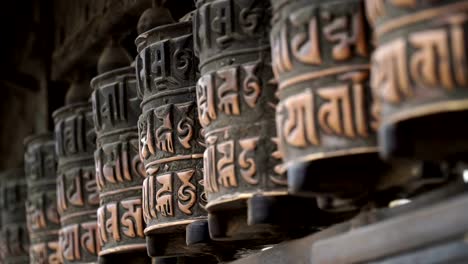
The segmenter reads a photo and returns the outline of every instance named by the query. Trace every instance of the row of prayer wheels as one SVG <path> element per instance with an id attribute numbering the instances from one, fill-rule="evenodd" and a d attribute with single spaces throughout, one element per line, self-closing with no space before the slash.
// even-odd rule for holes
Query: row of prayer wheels
<path id="1" fill-rule="evenodd" d="M 463 160 L 468 149 L 468 126 L 461 122 L 468 114 L 468 89 L 465 27 L 468 16 L 468 0 L 431 1 L 417 0 L 270 0 L 199 0 L 195 12 L 176 23 L 166 8 L 157 6 L 142 15 L 136 42 L 138 56 L 133 64 L 122 48 L 113 40 L 105 50 L 98 64 L 98 74 L 90 83 L 94 91 L 89 102 L 70 104 L 54 112 L 55 136 L 39 135 L 27 139 L 25 159 L 26 179 L 20 169 L 1 175 L 1 250 L 4 263 L 22 263 L 29 256 L 31 263 L 151 263 L 151 257 L 186 257 L 187 264 L 192 260 L 207 263 L 233 259 L 240 248 L 256 248 L 306 234 L 353 216 L 369 203 L 375 191 L 405 184 L 414 162 L 442 162 Z"/>

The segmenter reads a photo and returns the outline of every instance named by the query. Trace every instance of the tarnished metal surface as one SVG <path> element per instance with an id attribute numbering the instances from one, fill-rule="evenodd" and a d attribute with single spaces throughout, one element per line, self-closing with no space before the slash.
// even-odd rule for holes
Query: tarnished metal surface
<path id="1" fill-rule="evenodd" d="M 155 236 L 150 239 L 162 248 L 166 247 L 174 252 L 179 250 L 179 246 L 183 246 L 178 253 L 183 254 L 185 250 L 185 226 L 195 221 L 206 218 L 204 205 L 206 201 L 203 185 L 203 151 L 205 147 L 203 132 L 198 121 L 196 104 L 195 83 L 198 77 L 197 72 L 197 61 L 193 51 L 192 28 L 191 22 L 182 22 L 158 27 L 142 34 L 136 40 L 139 53 L 136 65 L 142 111 L 138 124 L 140 157 L 144 164 L 147 175 L 143 185 L 143 211 L 146 224 L 145 235 Z"/>
<path id="2" fill-rule="evenodd" d="M 27 188 L 25 176 L 23 167 L 20 169 L 13 169 L 1 172 L 0 175 L 0 191 L 1 195 L 0 199 L 1 219 L 1 228 L 0 243 L 1 247 L 2 263 L 11 264 L 29 263 L 29 240 L 27 228 L 26 213 L 25 205 L 27 193 Z"/>
<path id="3" fill-rule="evenodd" d="M 30 249 L 29 251 L 31 263 L 45 263 L 56 264 L 61 263 L 61 259 L 58 244 L 58 237 L 60 226 L 60 221 L 57 209 L 56 186 L 56 173 L 57 159 L 55 151 L 55 142 L 51 134 L 41 134 L 25 138 L 25 167 L 27 187 L 27 195 L 26 208 L 28 229 L 30 240 Z"/>
<path id="4" fill-rule="evenodd" d="M 464 158 L 468 150 L 468 141 L 466 135 L 468 128 L 462 120 L 468 118 L 468 81 L 466 77 L 467 65 L 466 44 L 466 35 L 468 2 L 463 0 L 435 1 L 398 1 L 366 0 L 368 17 L 374 25 L 374 31 L 377 47 L 372 56 L 372 87 L 380 104 L 377 108 L 382 117 L 382 123 L 379 133 L 380 153 L 387 158 L 398 157 L 441 160 L 449 158 Z"/>
<path id="5" fill-rule="evenodd" d="M 325 196 L 346 200 L 341 207 L 353 207 L 354 200 L 366 194 L 378 175 L 376 167 L 379 163 L 377 152 L 376 130 L 379 120 L 369 84 L 370 73 L 371 35 L 365 17 L 363 0 L 320 1 L 294 0 L 295 1 L 272 0 L 273 13 L 271 37 L 273 68 L 278 85 L 278 94 L 280 101 L 276 109 L 276 114 L 279 148 L 287 170 L 290 190 L 292 194 Z M 320 206 L 324 208 L 337 206 L 332 204 Z"/>
<path id="6" fill-rule="evenodd" d="M 207 148 L 204 154 L 204 168 L 205 186 L 208 198 L 207 210 L 211 213 L 221 210 L 240 206 L 246 208 L 246 200 L 257 194 L 268 196 L 283 196 L 287 193 L 285 172 L 280 165 L 280 156 L 277 151 L 274 108 L 277 101 L 275 97 L 276 85 L 272 83 L 272 76 L 269 35 L 270 8 L 268 1 L 197 1 L 197 10 L 194 16 L 194 27 L 196 51 L 200 59 L 200 67 L 201 76 L 197 84 L 197 95 L 199 119 L 204 129 Z M 247 213 L 247 208 L 229 217 L 239 218 L 245 227 L 248 221 L 240 216 Z"/>
<path id="7" fill-rule="evenodd" d="M 101 246 L 100 256 L 123 253 L 146 256 L 146 244 L 143 231 L 145 226 L 143 218 L 141 195 L 141 186 L 146 174 L 138 153 L 138 134 L 137 121 L 141 112 L 140 107 L 141 100 L 137 98 L 135 67 L 127 67 L 106 72 L 94 78 L 91 83 L 94 90 L 92 97 L 94 122 L 97 135 L 97 150 L 95 151 L 96 179 L 100 200 L 100 207 L 98 211 L 98 223 Z"/>
<path id="8" fill-rule="evenodd" d="M 78 103 L 63 107 L 53 113 L 55 126 L 56 151 L 58 156 L 57 181 L 57 205 L 60 217 L 61 225 L 59 236 L 59 243 L 64 263 L 93 263 L 97 261 L 97 257 L 100 247 L 97 225 L 96 214 L 99 203 L 99 196 L 95 176 L 95 169 L 93 155 L 95 144 L 96 136 L 92 120 L 92 108 L 90 103 Z"/>
<path id="9" fill-rule="evenodd" d="M 287 165 L 302 162 L 312 162 L 322 159 L 365 153 L 376 153 L 375 120 L 371 113 L 372 100 L 368 84 L 369 76 L 369 58 L 370 54 L 368 26 L 365 21 L 363 2 L 359 0 L 346 0 L 329 2 L 319 1 L 295 1 L 273 0 L 274 15 L 271 35 L 274 73 L 279 85 L 280 104 L 277 109 L 277 121 L 281 150 Z"/>

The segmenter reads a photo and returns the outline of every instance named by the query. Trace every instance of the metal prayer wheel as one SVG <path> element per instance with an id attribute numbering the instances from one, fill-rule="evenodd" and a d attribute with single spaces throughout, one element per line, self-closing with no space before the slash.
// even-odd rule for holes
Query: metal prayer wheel
<path id="1" fill-rule="evenodd" d="M 205 146 L 202 129 L 198 121 L 196 104 L 195 85 L 197 78 L 197 62 L 193 50 L 192 27 L 191 22 L 181 22 L 157 27 L 142 34 L 136 40 L 139 54 L 136 61 L 138 84 L 138 93 L 141 100 L 142 114 L 139 118 L 138 125 L 140 158 L 144 162 L 144 166 L 147 176 L 143 184 L 143 214 L 147 226 L 144 231 L 148 242 L 148 251 L 151 256 L 187 255 L 194 251 L 186 243 L 185 228 L 190 224 L 207 218 L 203 207 L 206 201 L 203 185 L 203 153 Z"/>
<path id="2" fill-rule="evenodd" d="M 466 10 L 468 6 L 468 1 L 392 1 L 366 1 L 368 17 L 374 26 L 374 33 L 377 47 L 372 57 L 372 87 L 379 100 L 378 110 L 381 115 L 381 124 L 379 130 L 379 143 L 381 155 L 386 158 L 412 158 L 430 160 L 444 160 L 456 158 L 464 158 L 468 149 L 468 141 L 466 137 L 468 125 L 460 121 L 468 118 L 468 90 L 466 44 L 466 33 L 467 21 Z"/>
<path id="3" fill-rule="evenodd" d="M 27 187 L 27 194 L 26 209 L 27 223 L 30 241 L 30 247 L 29 251 L 31 263 L 47 263 L 56 264 L 61 263 L 61 259 L 59 249 L 58 237 L 60 226 L 60 221 L 57 209 L 56 182 L 56 170 L 57 160 L 55 150 L 55 143 L 52 134 L 45 134 L 35 135 L 25 139 L 25 167 Z"/>
<path id="4" fill-rule="evenodd" d="M 294 228 L 294 220 L 287 216 L 302 200 L 288 196 L 286 174 L 278 150 L 275 123 L 276 85 L 273 81 L 269 37 L 271 9 L 268 1 L 249 0 L 245 1 L 198 1 L 194 19 L 195 49 L 200 60 L 199 68 L 201 75 L 196 87 L 199 119 L 205 133 L 206 149 L 204 156 L 204 180 L 208 201 L 206 208 L 209 213 L 210 236 L 215 240 L 260 240 L 264 244 L 269 237 L 284 237 L 277 228 L 282 224 Z M 315 201 L 306 201 L 310 208 L 314 208 Z"/>
<path id="5" fill-rule="evenodd" d="M 58 157 L 57 180 L 57 206 L 61 223 L 61 228 L 59 234 L 59 245 L 61 252 L 61 257 L 64 263 L 96 263 L 100 246 L 97 225 L 97 211 L 99 204 L 99 196 L 95 176 L 95 170 L 93 154 L 95 147 L 96 136 L 92 120 L 92 108 L 90 103 L 76 103 L 61 108 L 53 113 L 55 128 L 56 152 Z"/>
<path id="6" fill-rule="evenodd" d="M 137 121 L 141 112 L 140 107 L 140 101 L 137 97 L 135 67 L 126 67 L 105 72 L 92 80 L 91 85 L 94 90 L 92 97 L 94 122 L 97 135 L 97 150 L 95 151 L 96 179 L 100 200 L 100 207 L 98 211 L 98 224 L 100 240 L 102 248 L 98 255 L 103 258 L 115 258 L 120 261 L 123 253 L 135 261 L 140 255 L 143 261 L 137 263 L 150 263 L 151 259 L 147 257 L 145 236 L 143 232 L 144 226 L 141 197 L 142 193 L 142 183 L 145 177 L 144 165 L 140 160 L 138 149 L 138 132 Z"/>
<path id="7" fill-rule="evenodd" d="M 1 233 L 0 240 L 2 256 L 2 263 L 9 264 L 29 263 L 29 240 L 26 221 L 26 212 L 25 205 L 27 193 L 27 189 L 25 176 L 23 167 L 20 169 L 12 169 L 0 173 L 1 189 L 0 205 L 1 209 Z"/>
<path id="8" fill-rule="evenodd" d="M 278 93 L 280 100 L 276 110 L 277 114 L 276 118 L 280 152 L 287 168 L 289 189 L 292 194 L 303 195 L 315 195 L 320 198 L 321 208 L 333 210 L 345 210 L 356 209 L 354 203 L 367 193 L 376 180 L 382 165 L 378 158 L 375 132 L 378 125 L 378 117 L 374 110 L 375 105 L 369 85 L 370 69 L 369 61 L 371 52 L 369 27 L 366 22 L 363 1 L 359 0 L 324 1 L 296 0 L 292 1 L 272 0 L 274 14 L 272 21 L 271 40 L 273 59 L 273 68 L 278 85 Z M 321 204 L 329 200 L 342 200 L 336 204 Z"/>

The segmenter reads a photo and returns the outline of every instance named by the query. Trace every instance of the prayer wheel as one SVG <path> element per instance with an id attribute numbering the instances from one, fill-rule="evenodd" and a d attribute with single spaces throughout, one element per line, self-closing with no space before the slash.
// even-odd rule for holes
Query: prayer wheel
<path id="1" fill-rule="evenodd" d="M 138 120 L 139 151 L 147 176 L 143 183 L 143 214 L 147 226 L 144 232 L 147 237 L 148 252 L 152 256 L 172 256 L 198 254 L 200 249 L 186 244 L 186 227 L 193 223 L 207 219 L 204 207 L 206 200 L 203 184 L 203 153 L 205 146 L 202 129 L 198 121 L 196 104 L 195 85 L 197 78 L 197 60 L 193 53 L 192 22 L 180 22 L 171 24 L 159 26 L 141 34 L 136 40 L 139 54 L 136 61 L 138 85 L 138 94 L 141 99 L 142 113 Z"/>
<path id="2" fill-rule="evenodd" d="M 379 117 L 375 111 L 376 103 L 372 95 L 369 83 L 370 74 L 371 36 L 365 17 L 364 3 L 360 0 L 321 1 L 315 0 L 272 0 L 273 12 L 271 36 L 273 69 L 278 86 L 278 94 L 280 101 L 276 109 L 276 117 L 279 147 L 288 173 L 288 185 L 291 194 L 318 196 L 321 209 L 334 210 L 357 210 L 378 178 L 378 174 L 384 167 L 378 156 L 376 133 Z"/>
<path id="3" fill-rule="evenodd" d="M 2 263 L 9 264 L 29 263 L 29 238 L 27 229 L 26 212 L 25 206 L 27 194 L 27 188 L 24 170 L 23 168 L 19 169 L 11 169 L 0 173 L 1 189 L 0 205 L 1 209 L 1 233 L 0 240 L 2 255 Z"/>
<path id="4" fill-rule="evenodd" d="M 45 263 L 56 264 L 61 263 L 61 259 L 59 249 L 58 236 L 60 228 L 60 221 L 57 209 L 56 186 L 56 175 L 57 157 L 55 151 L 55 142 L 51 133 L 42 134 L 31 136 L 25 139 L 25 167 L 27 187 L 27 191 L 26 212 L 28 229 L 30 240 L 30 260 L 32 264 L 41 264 Z"/>
<path id="5" fill-rule="evenodd" d="M 374 27 L 374 35 L 377 47 L 372 57 L 372 87 L 379 102 L 377 109 L 381 115 L 381 124 L 379 130 L 379 149 L 382 156 L 387 159 L 398 158 L 406 158 L 424 160 L 442 160 L 465 159 L 468 148 L 468 141 L 466 137 L 468 126 L 465 122 L 459 122 L 468 118 L 468 90 L 466 44 L 466 34 L 468 1 L 459 0 L 439 1 L 396 1 L 368 0 L 366 8 L 368 17 Z"/>
<path id="6" fill-rule="evenodd" d="M 93 124 L 91 103 L 73 103 L 59 109 L 53 113 L 55 128 L 56 150 L 58 158 L 57 175 L 57 206 L 61 223 L 61 228 L 59 234 L 59 246 L 61 250 L 61 256 L 64 263 L 96 263 L 100 246 L 97 225 L 97 211 L 99 204 L 99 195 L 95 177 L 95 167 L 93 155 L 95 148 L 96 135 Z"/>
<path id="7" fill-rule="evenodd" d="M 151 263 L 151 259 L 147 255 L 145 237 L 143 231 L 145 226 L 143 218 L 141 197 L 142 193 L 142 183 L 146 174 L 138 153 L 138 132 L 137 123 L 140 112 L 140 101 L 137 97 L 135 67 L 124 67 L 104 72 L 91 80 L 91 85 L 94 90 L 92 96 L 94 123 L 97 136 L 97 148 L 95 152 L 96 178 L 100 201 L 100 207 L 98 211 L 98 224 L 101 247 L 99 254 L 101 262 L 107 263 L 104 259 L 115 259 L 115 261 L 131 260 L 135 263 Z M 118 57 L 115 52 L 107 54 L 113 58 Z"/>
<path id="8" fill-rule="evenodd" d="M 209 227 L 211 237 L 216 240 L 249 240 L 252 244 L 256 240 L 261 243 L 276 242 L 269 239 L 284 239 L 294 233 L 300 221 L 308 222 L 306 215 L 314 215 L 316 206 L 315 200 L 298 198 L 287 195 L 287 183 L 285 170 L 281 163 L 281 156 L 278 150 L 275 123 L 275 107 L 278 101 L 275 94 L 277 87 L 273 80 L 269 38 L 271 11 L 269 2 L 252 0 L 242 1 L 207 1 L 197 1 L 197 9 L 194 15 L 194 27 L 195 49 L 200 61 L 199 67 L 201 75 L 196 86 L 199 119 L 205 135 L 206 147 L 204 154 L 204 180 L 208 202 L 206 208 L 209 213 Z M 300 216 L 293 219 L 289 216 L 298 210 L 303 204 L 312 210 L 300 212 Z M 290 232 L 284 232 L 280 227 L 285 227 Z"/>

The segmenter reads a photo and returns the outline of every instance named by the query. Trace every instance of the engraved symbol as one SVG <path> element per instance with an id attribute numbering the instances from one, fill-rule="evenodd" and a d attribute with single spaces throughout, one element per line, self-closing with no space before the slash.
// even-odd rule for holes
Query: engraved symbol
<path id="1" fill-rule="evenodd" d="M 263 17 L 263 12 L 264 14 L 265 7 L 261 8 L 257 8 L 249 7 L 248 8 L 244 8 L 240 11 L 239 16 L 239 23 L 242 27 L 243 31 L 249 35 L 253 36 L 256 32 Z"/>
<path id="2" fill-rule="evenodd" d="M 175 73 L 176 77 L 177 77 L 183 80 L 188 80 L 191 76 L 189 74 L 191 69 L 193 57 L 193 53 L 192 48 L 193 44 L 192 37 L 191 35 L 189 36 L 185 36 L 178 38 L 175 42 L 176 48 L 175 46 L 175 51 L 173 55 L 174 59 L 174 65 L 176 69 Z"/>
<path id="3" fill-rule="evenodd" d="M 98 233 L 97 226 L 96 222 L 87 222 L 89 223 L 85 223 L 81 224 L 81 227 L 84 232 L 83 233 L 81 237 L 81 246 L 90 254 L 95 256 L 100 250 L 100 245 L 98 239 Z"/>
<path id="4" fill-rule="evenodd" d="M 240 172 L 243 179 L 248 183 L 252 185 L 258 184 L 259 180 L 254 178 L 256 174 L 257 170 L 255 161 L 253 157 L 255 157 L 255 152 L 259 138 L 260 137 L 254 137 L 256 138 L 251 138 L 239 140 L 239 143 L 242 149 L 242 150 L 239 156 L 239 165 L 241 168 Z M 252 152 L 251 156 L 254 156 L 248 158 L 247 155 Z"/>
<path id="5" fill-rule="evenodd" d="M 156 130 L 156 146 L 161 150 L 167 152 L 174 153 L 173 141 L 172 136 L 172 130 L 173 132 L 171 117 L 171 109 L 172 105 L 166 105 L 159 107 L 155 110 L 155 114 L 159 121 L 163 121 Z"/>
<path id="6" fill-rule="evenodd" d="M 122 216 L 121 221 L 123 227 L 123 233 L 128 237 L 133 238 L 137 236 L 144 238 L 143 227 L 142 211 L 141 204 L 141 199 L 134 199 L 132 200 L 126 200 L 121 202 L 123 208 L 127 210 Z"/>
<path id="7" fill-rule="evenodd" d="M 248 105 L 252 108 L 255 108 L 257 101 L 260 96 L 261 92 L 261 86 L 259 78 L 255 75 L 258 67 L 260 63 L 255 63 L 253 64 L 244 65 L 242 66 L 246 74 L 246 76 L 243 83 L 243 88 L 245 100 Z"/>
<path id="8" fill-rule="evenodd" d="M 218 108 L 228 115 L 240 115 L 239 101 L 238 94 L 239 89 L 237 81 L 238 81 L 238 70 L 235 66 L 234 68 L 228 68 L 230 69 L 219 70 L 217 73 L 218 77 L 224 82 L 218 87 L 218 97 L 219 99 Z"/>
<path id="9" fill-rule="evenodd" d="M 191 208 L 192 208 L 196 201 L 196 188 L 190 181 L 192 178 L 195 172 L 195 170 L 190 170 L 188 171 L 178 172 L 177 174 L 178 178 L 182 181 L 182 185 L 180 187 L 178 191 L 178 205 L 180 210 L 184 213 L 188 215 L 192 214 Z"/>
<path id="10" fill-rule="evenodd" d="M 214 82 L 212 75 L 203 75 L 198 81 L 196 86 L 196 90 L 198 107 L 198 113 L 200 124 L 205 127 L 211 123 L 211 121 L 215 120 L 217 117 L 215 106 Z"/>
<path id="11" fill-rule="evenodd" d="M 161 213 L 161 215 L 166 217 L 175 215 L 174 214 L 172 204 L 172 176 L 169 172 L 169 174 L 166 174 L 159 176 L 156 177 L 157 182 L 162 185 L 159 189 L 156 194 L 156 198 L 157 202 L 156 206 L 156 210 Z"/>
<path id="12" fill-rule="evenodd" d="M 106 205 L 107 212 L 110 213 L 110 218 L 107 219 L 105 223 L 105 228 L 107 232 L 108 233 L 112 234 L 113 239 L 117 242 L 120 241 L 119 222 L 119 218 L 118 220 L 119 215 L 118 208 L 117 204 L 113 203 Z"/>
<path id="13" fill-rule="evenodd" d="M 191 102 L 187 102 L 189 103 L 180 104 L 176 104 L 175 106 L 178 111 L 183 115 L 182 119 L 178 122 L 177 127 L 178 138 L 180 143 L 181 143 L 184 148 L 189 149 L 191 148 L 190 141 L 193 136 L 194 131 L 193 133 L 194 120 L 188 116 L 193 107 L 193 103 Z"/>
<path id="14" fill-rule="evenodd" d="M 322 59 L 320 49 L 320 42 L 317 18 L 315 17 L 310 18 L 310 14 L 316 12 L 311 8 L 304 8 L 290 15 L 291 24 L 296 27 L 301 27 L 303 32 L 301 32 L 292 37 L 291 42 L 291 47 L 292 53 L 296 59 L 303 63 L 315 65 L 319 65 L 322 63 Z M 283 71 L 288 71 L 293 68 L 289 58 L 287 40 L 288 42 L 287 29 L 285 26 L 281 31 L 280 40 L 280 46 L 282 57 Z"/>
<path id="15" fill-rule="evenodd" d="M 229 42 L 233 40 L 232 32 L 233 33 L 231 4 L 230 1 L 224 1 L 219 1 L 215 2 L 212 6 L 212 10 L 215 16 L 212 18 L 211 27 L 213 32 L 218 33 L 219 37 L 216 38 L 216 42 L 222 49 L 228 46 Z"/>
<path id="16" fill-rule="evenodd" d="M 222 154 L 222 158 L 219 159 L 217 163 L 217 167 L 219 174 L 218 182 L 227 188 L 230 187 L 237 187 L 237 181 L 234 168 L 234 141 L 230 140 L 217 145 L 217 149 L 220 154 Z"/>

